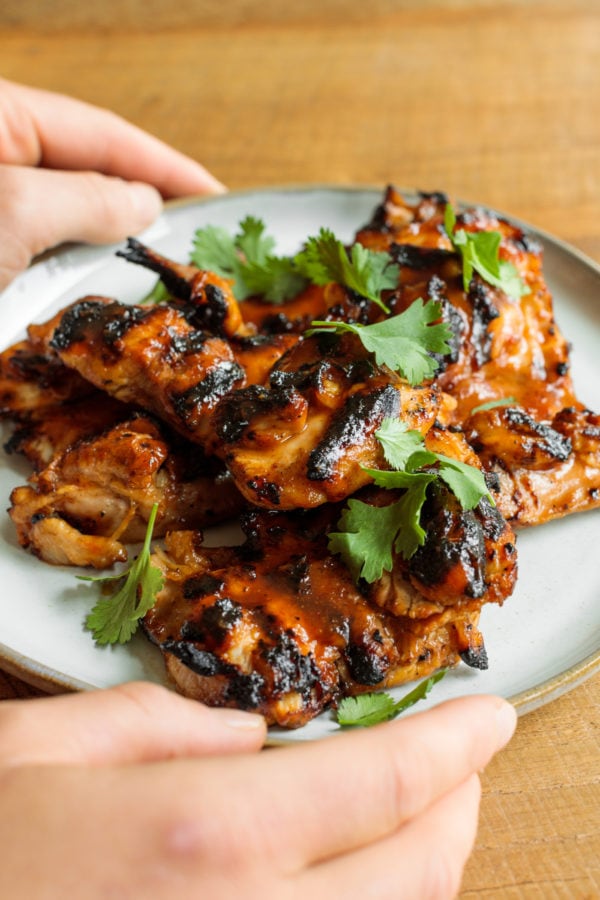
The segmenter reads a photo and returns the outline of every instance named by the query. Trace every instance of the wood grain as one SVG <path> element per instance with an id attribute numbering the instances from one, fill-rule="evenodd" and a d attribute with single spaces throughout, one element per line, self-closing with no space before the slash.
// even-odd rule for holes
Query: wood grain
<path id="1" fill-rule="evenodd" d="M 196 24 L 197 3 L 185 26 L 157 32 L 120 30 L 118 22 L 106 20 L 103 33 L 82 30 L 42 35 L 40 18 L 30 17 L 28 27 L 18 27 L 15 10 L 36 7 L 22 2 L 3 8 L 2 73 L 6 77 L 69 93 L 113 109 L 199 159 L 232 187 L 318 182 L 398 185 L 447 190 L 452 196 L 494 205 L 564 238 L 600 261 L 600 6 L 588 3 L 383 3 L 372 21 L 348 14 L 336 22 L 331 15 L 334 3 L 313 4 L 311 17 L 271 16 L 266 3 L 263 19 L 239 16 L 229 28 L 213 18 L 213 27 Z M 522 718 L 515 739 L 483 775 L 484 793 L 477 844 L 465 875 L 461 897 L 518 900 L 589 900 L 600 897 L 600 675 L 558 700 Z M 35 693 L 12 677 L 0 677 L 0 697 L 19 697 Z M 589 525 L 600 530 L 597 515 Z"/>

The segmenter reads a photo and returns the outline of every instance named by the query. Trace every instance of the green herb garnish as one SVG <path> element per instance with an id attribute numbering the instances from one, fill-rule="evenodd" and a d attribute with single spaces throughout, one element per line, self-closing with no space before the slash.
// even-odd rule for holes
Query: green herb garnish
<path id="1" fill-rule="evenodd" d="M 323 285 L 334 282 L 344 286 L 369 299 L 387 313 L 390 311 L 381 299 L 381 292 L 386 289 L 392 289 L 398 286 L 399 266 L 392 262 L 388 253 L 372 251 L 358 243 L 352 245 L 349 256 L 343 243 L 337 239 L 329 229 L 322 228 L 318 236 L 309 238 L 303 251 L 296 255 L 294 262 L 297 270 L 315 285 Z"/>
<path id="2" fill-rule="evenodd" d="M 394 552 L 409 560 L 424 542 L 426 535 L 420 520 L 429 485 L 439 478 L 448 486 L 464 509 L 473 509 L 484 496 L 494 505 L 482 471 L 476 467 L 425 449 L 423 436 L 418 431 L 410 430 L 399 420 L 385 419 L 376 435 L 382 446 L 385 458 L 394 470 L 364 469 L 372 478 L 375 484 L 386 489 L 405 491 L 399 500 L 384 506 L 374 506 L 355 499 L 350 499 L 338 522 L 339 531 L 328 534 L 330 552 L 340 555 L 356 580 L 362 578 L 369 583 L 377 581 L 385 571 L 392 571 Z"/>
<path id="3" fill-rule="evenodd" d="M 313 321 L 307 334 L 331 331 L 339 333 L 350 332 L 357 335 L 366 349 L 374 354 L 377 363 L 399 372 L 413 386 L 434 375 L 438 367 L 438 362 L 431 354 L 445 354 L 451 351 L 447 341 L 453 336 L 447 323 L 439 322 L 442 310 L 439 302 L 430 300 L 426 303 L 419 297 L 405 311 L 400 314 L 370 325 L 364 325 L 340 322 Z"/>
<path id="4" fill-rule="evenodd" d="M 382 723 L 396 717 L 419 701 L 426 698 L 435 684 L 445 676 L 447 669 L 442 669 L 421 682 L 411 691 L 397 702 L 388 693 L 367 693 L 345 698 L 340 702 L 336 716 L 338 724 L 345 727 L 365 727 Z"/>
<path id="5" fill-rule="evenodd" d="M 108 597 L 102 597 L 93 608 L 86 620 L 86 627 L 93 632 L 94 639 L 101 645 L 128 642 L 137 629 L 139 621 L 154 604 L 158 592 L 162 589 L 164 582 L 161 570 L 150 564 L 150 545 L 158 506 L 155 502 L 151 511 L 143 547 L 138 557 L 126 571 L 115 575 L 103 576 L 76 576 L 82 580 L 103 583 L 114 581 L 124 581 L 117 592 Z"/>
<path id="6" fill-rule="evenodd" d="M 467 291 L 475 271 L 488 283 L 499 288 L 514 300 L 519 300 L 521 296 L 529 293 L 529 288 L 522 280 L 515 266 L 510 262 L 499 258 L 499 249 L 502 235 L 496 231 L 469 232 L 464 229 L 456 229 L 457 220 L 452 205 L 448 203 L 445 208 L 444 227 L 455 251 L 462 257 L 464 290 Z"/>
<path id="7" fill-rule="evenodd" d="M 140 305 L 158 304 L 169 300 L 171 296 L 170 292 L 161 279 L 159 278 L 152 289 L 139 301 Z"/>
<path id="8" fill-rule="evenodd" d="M 234 296 L 241 301 L 250 296 L 260 295 L 270 302 L 281 303 L 299 293 L 306 286 L 306 280 L 296 268 L 292 258 L 275 256 L 273 252 L 275 245 L 274 238 L 266 234 L 266 226 L 261 220 L 248 215 L 240 223 L 238 232 L 232 236 L 226 229 L 210 225 L 196 231 L 190 260 L 197 266 L 233 280 Z"/>
<path id="9" fill-rule="evenodd" d="M 507 397 L 489 401 L 475 407 L 471 410 L 471 414 L 489 410 L 496 408 L 514 405 L 518 405 L 518 402 L 514 396 Z"/>

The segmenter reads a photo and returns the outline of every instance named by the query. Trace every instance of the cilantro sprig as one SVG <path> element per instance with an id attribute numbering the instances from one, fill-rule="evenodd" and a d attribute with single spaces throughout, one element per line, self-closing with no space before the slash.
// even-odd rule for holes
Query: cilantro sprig
<path id="1" fill-rule="evenodd" d="M 421 682 L 411 691 L 396 702 L 389 694 L 384 692 L 380 693 L 373 692 L 345 698 L 340 702 L 336 716 L 338 724 L 344 727 L 366 727 L 378 724 L 393 719 L 418 702 L 426 698 L 435 684 L 439 682 L 445 675 L 448 670 L 442 669 Z"/>
<path id="2" fill-rule="evenodd" d="M 370 325 L 342 322 L 313 321 L 307 334 L 331 331 L 339 333 L 350 332 L 357 335 L 366 349 L 375 355 L 376 362 L 399 372 L 412 386 L 417 385 L 434 375 L 438 367 L 438 362 L 432 354 L 445 354 L 451 351 L 448 341 L 453 334 L 447 324 L 439 321 L 442 313 L 441 305 L 438 301 L 430 300 L 425 303 L 419 297 L 404 312 Z"/>
<path id="3" fill-rule="evenodd" d="M 292 257 L 274 255 L 275 240 L 267 234 L 264 222 L 248 215 L 239 225 L 239 231 L 233 236 L 222 227 L 210 226 L 196 230 L 191 260 L 196 265 L 233 280 L 235 297 L 240 301 L 256 294 L 273 303 L 281 303 L 295 296 L 309 283 L 320 285 L 338 283 L 369 299 L 385 311 L 390 312 L 381 299 L 381 291 L 397 287 L 399 270 L 388 253 L 372 251 L 359 244 L 353 244 L 349 252 L 341 241 L 327 228 L 321 229 L 318 236 L 309 237 L 303 250 Z"/>
<path id="4" fill-rule="evenodd" d="M 266 231 L 266 226 L 262 221 L 252 216 L 247 216 L 240 223 L 238 232 L 233 236 L 225 228 L 209 225 L 195 232 L 191 261 L 200 268 L 209 270 L 223 277 L 232 279 L 234 296 L 241 301 L 252 295 L 261 295 L 270 302 L 281 303 L 299 293 L 306 284 L 306 280 L 296 267 L 292 258 L 274 255 L 275 241 Z"/>
<path id="5" fill-rule="evenodd" d="M 388 314 L 390 309 L 382 302 L 381 296 L 382 290 L 397 288 L 399 275 L 399 266 L 392 262 L 389 253 L 373 251 L 356 242 L 351 246 L 349 256 L 343 243 L 337 239 L 330 229 L 321 228 L 318 236 L 308 238 L 304 249 L 294 259 L 296 269 L 313 284 L 324 285 L 332 282 L 340 284 L 369 299 Z"/>
<path id="6" fill-rule="evenodd" d="M 391 470 L 364 468 L 376 485 L 391 490 L 404 490 L 400 499 L 385 506 L 373 506 L 356 499 L 350 499 L 338 522 L 339 531 L 328 533 L 328 546 L 331 552 L 340 555 L 356 580 L 362 578 L 370 584 L 382 577 L 383 571 L 392 571 L 394 552 L 409 560 L 424 542 L 426 535 L 420 520 L 429 485 L 439 479 L 453 492 L 463 509 L 473 509 L 484 496 L 494 505 L 483 474 L 478 468 L 438 453 L 426 449 L 423 436 L 418 431 L 408 430 L 402 421 L 385 418 L 376 434 Z"/>
<path id="7" fill-rule="evenodd" d="M 102 645 L 128 642 L 137 629 L 139 621 L 154 604 L 158 592 L 162 589 L 164 582 L 161 570 L 150 564 L 151 540 L 158 507 L 156 502 L 152 508 L 142 549 L 138 557 L 125 572 L 107 576 L 77 576 L 82 580 L 96 582 L 101 584 L 113 581 L 123 581 L 121 587 L 110 596 L 100 598 L 87 617 L 86 626 L 92 633 L 97 643 Z"/>
<path id="8" fill-rule="evenodd" d="M 474 272 L 478 273 L 486 282 L 502 290 L 510 297 L 515 300 L 528 293 L 529 289 L 520 276 L 515 266 L 510 261 L 499 259 L 499 249 L 502 235 L 497 231 L 489 231 L 469 232 L 462 228 L 456 229 L 457 218 L 452 206 L 449 202 L 445 208 L 444 227 L 454 249 L 462 258 L 464 291 L 468 291 Z"/>

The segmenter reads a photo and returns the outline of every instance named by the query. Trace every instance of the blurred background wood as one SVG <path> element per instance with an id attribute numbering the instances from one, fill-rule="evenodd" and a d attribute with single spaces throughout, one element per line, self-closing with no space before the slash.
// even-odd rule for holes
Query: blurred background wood
<path id="1" fill-rule="evenodd" d="M 51 7 L 46 0 L 4 0 L 0 9 L 0 27 L 39 29 L 43 32 L 73 30 L 84 28 L 101 28 L 110 31 L 129 28 L 145 31 L 159 31 L 181 27 L 213 27 L 255 24 L 283 24 L 287 26 L 314 23 L 318 25 L 363 22 L 372 23 L 395 13 L 427 9 L 485 11 L 499 7 L 497 0 L 371 0 L 360 2 L 356 0 L 298 0 L 291 4 L 280 0 L 226 0 L 180 0 L 175 4 L 166 0 L 103 0 L 99 3 L 82 3 L 77 0 L 52 0 Z M 549 7 L 549 0 L 502 0 L 503 11 L 515 7 Z M 584 10 L 590 7 L 590 0 L 569 0 L 569 7 Z M 554 7 L 565 6 L 563 0 L 554 0 Z"/>
<path id="2" fill-rule="evenodd" d="M 232 188 L 305 182 L 386 184 L 445 190 L 454 196 L 495 206 L 562 237 L 600 261 L 600 3 L 515 0 L 503 4 L 454 0 L 374 0 L 366 5 L 344 0 L 299 1 L 293 4 L 181 0 L 178 5 L 149 0 L 80 5 L 72 0 L 55 0 L 51 5 L 30 0 L 4 0 L 0 9 L 1 71 L 5 77 L 68 93 L 111 108 L 202 161 Z M 487 769 L 478 842 L 466 873 L 461 897 L 519 900 L 587 900 L 600 897 L 600 675 L 564 697 L 524 718 L 510 747 Z M 11 676 L 0 677 L 0 698 L 28 696 L 29 688 Z M 588 521 L 600 534 L 600 520 L 596 513 Z"/>

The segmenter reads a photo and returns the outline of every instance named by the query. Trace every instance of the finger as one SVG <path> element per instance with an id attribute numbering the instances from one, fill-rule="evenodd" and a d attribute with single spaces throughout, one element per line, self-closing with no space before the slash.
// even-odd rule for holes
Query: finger
<path id="1" fill-rule="evenodd" d="M 39 165 L 59 169 L 92 170 L 130 180 L 144 181 L 156 187 L 165 198 L 195 194 L 222 193 L 224 186 L 201 165 L 113 113 L 66 96 L 0 80 L 0 110 L 4 134 L 0 145 L 5 148 L 1 162 L 32 166 Z"/>
<path id="2" fill-rule="evenodd" d="M 135 682 L 108 690 L 27 701 L 8 701 L 0 706 L 0 763 L 7 765 L 66 763 L 108 764 L 159 761 L 179 757 L 194 757 L 213 754 L 252 752 L 261 748 L 267 728 L 262 717 L 231 709 L 211 709 L 154 684 Z"/>
<path id="3" fill-rule="evenodd" d="M 285 872 L 297 871 L 306 865 L 380 839 L 420 813 L 438 798 L 484 767 L 495 752 L 508 741 L 515 727 L 516 714 L 511 706 L 497 697 L 476 696 L 446 703 L 432 710 L 380 726 L 317 743 L 273 751 L 253 763 L 255 774 L 260 764 L 266 768 L 262 778 L 230 774 L 241 781 L 238 792 L 244 794 L 244 803 L 252 812 L 252 829 L 257 841 L 269 842 L 276 847 L 277 862 Z M 236 815 L 244 817 L 244 809 L 238 809 Z"/>
<path id="4" fill-rule="evenodd" d="M 300 878 L 299 887 L 302 896 L 339 896 L 351 900 L 362 900 L 367 894 L 380 900 L 435 900 L 449 900 L 457 895 L 465 864 L 472 850 L 476 836 L 478 813 L 481 790 L 478 775 L 472 775 L 464 782 L 438 800 L 424 812 L 389 837 L 358 851 L 315 866 Z"/>
<path id="5" fill-rule="evenodd" d="M 91 172 L 81 173 L 52 171 L 14 166 L 0 166 L 0 195 L 2 199 L 2 216 L 0 220 L 0 278 L 4 286 L 20 271 L 27 266 L 33 256 L 65 241 L 84 241 L 94 243 L 109 243 L 121 240 L 128 235 L 138 233 L 147 226 L 160 214 L 162 203 L 160 196 L 154 188 L 146 184 L 125 181 Z"/>

